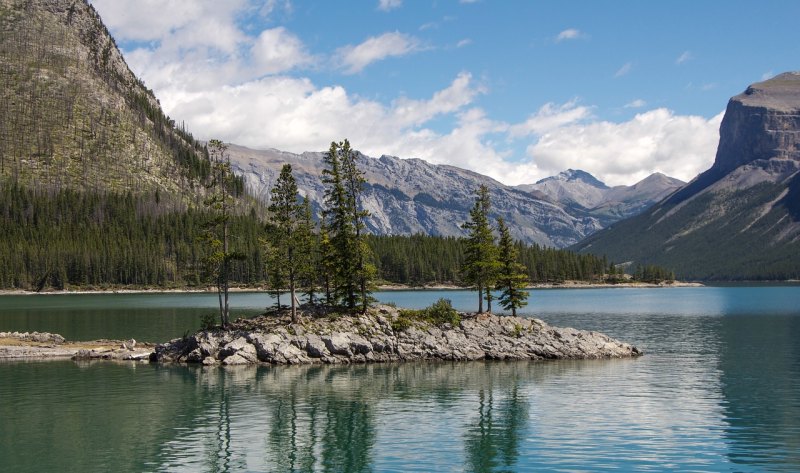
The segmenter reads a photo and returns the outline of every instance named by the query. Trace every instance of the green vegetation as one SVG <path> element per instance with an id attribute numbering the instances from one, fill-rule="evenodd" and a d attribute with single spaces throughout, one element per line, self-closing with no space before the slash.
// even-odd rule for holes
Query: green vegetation
<path id="1" fill-rule="evenodd" d="M 799 201 L 800 178 L 793 184 L 789 183 L 789 191 L 781 201 L 787 185 L 778 183 L 764 183 L 733 193 L 703 193 L 674 207 L 668 203 L 660 204 L 640 215 L 617 223 L 610 228 L 594 234 L 573 248 L 577 251 L 604 254 L 615 261 L 634 261 L 633 266 L 628 268 L 629 273 L 637 275 L 636 267 L 659 266 L 670 269 L 680 279 L 701 280 L 777 280 L 800 279 L 800 239 L 791 235 L 800 217 L 792 215 L 793 207 Z M 770 209 L 761 217 L 755 209 Z M 643 280 L 652 278 L 642 274 Z M 790 200 L 794 188 L 795 198 Z"/>
<path id="2" fill-rule="evenodd" d="M 200 287 L 205 248 L 197 243 L 211 215 L 204 209 L 187 208 L 184 204 L 158 194 L 136 195 L 129 193 L 36 190 L 11 183 L 0 183 L 0 288 L 40 289 L 49 288 L 62 289 L 70 287 L 101 288 L 112 286 L 157 287 Z M 252 285 L 264 281 L 263 254 L 257 242 L 264 228 L 252 214 L 232 215 L 229 220 L 229 228 L 244 259 L 231 262 L 229 269 L 230 279 L 240 284 Z"/>
<path id="3" fill-rule="evenodd" d="M 498 246 L 500 269 L 499 267 L 496 289 L 503 291 L 499 301 L 504 310 L 512 310 L 512 316 L 516 316 L 516 310 L 527 305 L 528 292 L 524 290 L 527 284 L 527 277 L 525 273 L 525 267 L 517 261 L 518 253 L 510 234 L 509 230 L 502 218 L 498 218 L 498 230 L 500 234 L 499 247 Z"/>
<path id="4" fill-rule="evenodd" d="M 483 301 L 485 296 L 487 303 L 487 310 L 491 313 L 491 290 L 496 278 L 499 267 L 497 256 L 497 249 L 489 222 L 490 203 L 489 190 L 485 185 L 481 185 L 477 192 L 475 204 L 470 211 L 470 219 L 462 227 L 468 231 L 467 243 L 463 268 L 465 281 L 475 287 L 478 293 L 478 312 L 483 312 Z"/>
<path id="5" fill-rule="evenodd" d="M 441 326 L 447 324 L 453 327 L 459 326 L 461 322 L 460 314 L 453 308 L 450 299 L 441 298 L 425 309 L 416 310 L 408 309 L 401 309 L 398 316 L 392 323 L 392 329 L 395 331 L 403 331 L 413 326 L 417 325 L 428 326 L 428 325 Z"/>
<path id="6" fill-rule="evenodd" d="M 209 195 L 204 202 L 209 214 L 209 220 L 204 224 L 200 239 L 208 246 L 203 260 L 206 277 L 215 284 L 218 292 L 220 316 L 222 327 L 227 327 L 229 323 L 229 293 L 230 275 L 232 262 L 245 259 L 244 254 L 231 249 L 230 240 L 230 220 L 235 207 L 236 182 L 232 173 L 229 159 L 226 153 L 228 147 L 220 141 L 211 139 L 209 143 L 212 160 L 212 179 L 208 186 L 210 190 Z"/>
<path id="7" fill-rule="evenodd" d="M 356 157 L 347 139 L 339 143 L 333 142 L 325 156 L 326 169 L 323 170 L 323 182 L 326 187 L 324 216 L 330 243 L 323 258 L 328 260 L 334 265 L 330 267 L 334 290 L 332 296 L 335 303 L 345 306 L 349 311 L 354 311 L 358 307 L 362 312 L 366 311 L 371 300 L 370 289 L 375 276 L 375 269 L 370 260 L 370 250 L 365 240 L 364 219 L 369 213 L 359 208 L 358 202 L 365 180 L 355 161 Z"/>

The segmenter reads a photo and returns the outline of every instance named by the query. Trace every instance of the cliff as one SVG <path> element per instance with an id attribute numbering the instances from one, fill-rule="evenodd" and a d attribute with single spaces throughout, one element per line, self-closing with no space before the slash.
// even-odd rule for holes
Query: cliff
<path id="1" fill-rule="evenodd" d="M 730 100 L 720 128 L 720 141 L 714 164 L 684 187 L 638 216 L 621 222 L 582 241 L 573 249 L 600 254 L 606 253 L 614 261 L 661 265 L 675 270 L 679 277 L 706 279 L 795 279 L 800 277 L 800 138 L 800 72 L 789 72 L 752 85 Z"/>

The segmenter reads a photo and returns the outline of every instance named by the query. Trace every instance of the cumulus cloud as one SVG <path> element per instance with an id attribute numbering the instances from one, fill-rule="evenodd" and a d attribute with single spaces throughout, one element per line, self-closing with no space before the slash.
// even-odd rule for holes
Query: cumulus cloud
<path id="1" fill-rule="evenodd" d="M 337 54 L 344 65 L 345 73 L 352 74 L 360 72 L 371 63 L 382 60 L 389 57 L 406 55 L 421 50 L 420 41 L 412 36 L 397 32 L 392 32 L 369 38 L 362 43 L 354 46 L 346 46 L 339 49 Z"/>
<path id="2" fill-rule="evenodd" d="M 521 137 L 531 135 L 542 135 L 558 128 L 585 120 L 591 117 L 591 108 L 577 105 L 576 99 L 561 105 L 557 105 L 553 103 L 548 103 L 544 105 L 534 114 L 529 117 L 525 122 L 511 126 L 508 131 L 512 137 Z"/>
<path id="3" fill-rule="evenodd" d="M 631 180 L 639 180 L 656 171 L 685 180 L 689 180 L 712 165 L 719 137 L 718 132 L 723 113 L 709 119 L 697 116 L 680 116 L 667 109 L 661 108 L 638 114 L 627 122 L 617 123 L 602 121 L 564 126 L 553 130 L 528 147 L 527 152 L 539 169 L 553 174 L 567 168 L 579 168 L 588 170 L 609 184 L 631 184 Z"/>
<path id="4" fill-rule="evenodd" d="M 254 67 L 262 74 L 273 74 L 288 71 L 297 67 L 312 63 L 312 58 L 308 53 L 300 39 L 282 27 L 262 31 L 255 42 L 251 50 Z"/>
<path id="5" fill-rule="evenodd" d="M 389 11 L 398 8 L 402 6 L 402 0 L 379 0 L 378 9 L 382 11 Z"/>
<path id="6" fill-rule="evenodd" d="M 577 39 L 584 36 L 580 30 L 572 28 L 570 28 L 560 32 L 555 39 L 556 42 L 561 42 L 567 40 Z"/>
<path id="7" fill-rule="evenodd" d="M 594 107 L 572 100 L 564 104 L 546 103 L 520 123 L 506 123 L 490 116 L 478 105 L 479 97 L 491 92 L 468 72 L 462 72 L 427 95 L 378 101 L 359 96 L 334 83 L 318 84 L 301 74 L 303 70 L 331 64 L 309 52 L 301 39 L 282 26 L 255 30 L 240 25 L 243 14 L 270 15 L 281 6 L 286 12 L 288 3 L 277 0 L 257 5 L 248 0 L 210 1 L 93 0 L 117 39 L 133 41 L 124 54 L 132 69 L 154 89 L 168 115 L 185 122 L 200 139 L 217 138 L 255 148 L 271 147 L 294 152 L 326 149 L 332 139 L 349 138 L 359 150 L 374 156 L 385 154 L 426 159 L 434 163 L 455 165 L 485 174 L 510 185 L 534 182 L 570 167 L 585 169 L 611 184 L 630 184 L 656 170 L 688 181 L 713 162 L 721 114 L 713 118 L 679 116 L 666 109 L 648 110 L 621 124 L 596 119 Z M 389 57 L 406 55 L 423 49 L 418 39 L 396 32 L 373 37 L 358 45 L 341 48 L 335 53 L 347 74 L 363 71 L 369 64 Z M 637 109 L 647 105 L 640 99 L 627 105 Z M 618 76 L 631 71 L 630 62 L 620 69 Z"/>

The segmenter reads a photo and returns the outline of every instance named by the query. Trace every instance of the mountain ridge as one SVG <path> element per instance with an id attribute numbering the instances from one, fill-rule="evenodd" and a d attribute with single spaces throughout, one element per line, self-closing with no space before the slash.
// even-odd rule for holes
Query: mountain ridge
<path id="1" fill-rule="evenodd" d="M 644 212 L 587 238 L 572 248 L 580 251 L 606 254 L 613 260 L 657 264 L 673 268 L 679 276 L 703 279 L 795 279 L 800 277 L 800 73 L 790 72 L 749 86 L 744 92 L 730 99 L 720 129 L 720 142 L 713 165 L 685 186 Z"/>
<path id="2" fill-rule="evenodd" d="M 480 184 L 489 187 L 493 200 L 494 216 L 503 216 L 510 225 L 514 237 L 525 242 L 557 247 L 568 246 L 603 227 L 603 221 L 617 221 L 619 217 L 598 212 L 599 217 L 582 207 L 573 208 L 548 197 L 545 193 L 535 189 L 529 191 L 519 187 L 509 186 L 482 174 L 450 165 L 433 164 L 419 158 L 400 158 L 388 155 L 373 158 L 359 153 L 358 161 L 367 181 L 363 199 L 364 208 L 372 214 L 367 220 L 367 229 L 376 234 L 406 234 L 421 233 L 446 236 L 464 236 L 461 224 L 468 219 L 468 213 L 474 202 L 474 192 Z M 285 163 L 291 164 L 300 189 L 315 205 L 317 213 L 325 193 L 319 176 L 323 167 L 323 152 L 307 152 L 296 154 L 275 149 L 257 150 L 230 143 L 229 150 L 234 170 L 244 178 L 251 192 L 266 202 L 281 166 Z M 572 171 L 574 175 L 594 179 L 589 173 Z M 638 205 L 647 205 L 634 198 Z"/>

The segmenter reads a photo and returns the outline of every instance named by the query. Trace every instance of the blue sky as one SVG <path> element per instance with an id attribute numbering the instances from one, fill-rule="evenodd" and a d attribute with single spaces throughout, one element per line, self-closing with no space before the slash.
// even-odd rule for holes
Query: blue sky
<path id="1" fill-rule="evenodd" d="M 711 165 L 716 150 L 719 124 L 728 98 L 743 91 L 747 85 L 781 72 L 800 69 L 800 42 L 796 38 L 800 2 L 674 1 L 437 1 L 381 0 L 340 2 L 267 0 L 92 0 L 132 68 L 155 91 L 167 113 L 202 139 L 216 138 L 256 148 L 274 148 L 295 152 L 324 150 L 331 141 L 348 137 L 355 147 L 374 157 L 386 154 L 466 167 L 512 185 L 532 182 L 571 167 L 585 169 L 610 184 L 631 184 L 655 171 L 688 180 Z"/>

